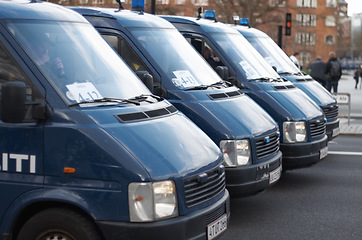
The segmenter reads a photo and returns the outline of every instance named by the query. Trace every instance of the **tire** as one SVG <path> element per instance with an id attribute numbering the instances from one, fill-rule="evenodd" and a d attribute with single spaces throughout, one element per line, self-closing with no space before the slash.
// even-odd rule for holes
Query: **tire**
<path id="1" fill-rule="evenodd" d="M 38 213 L 28 220 L 20 230 L 18 235 L 17 240 L 100 240 L 102 239 L 94 223 L 89 220 L 85 217 L 77 212 L 62 208 L 54 208 L 45 210 Z"/>

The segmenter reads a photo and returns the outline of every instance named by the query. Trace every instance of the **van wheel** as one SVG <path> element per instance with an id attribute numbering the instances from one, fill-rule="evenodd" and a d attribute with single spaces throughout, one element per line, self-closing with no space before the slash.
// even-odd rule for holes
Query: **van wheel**
<path id="1" fill-rule="evenodd" d="M 35 215 L 27 221 L 21 229 L 18 236 L 17 240 L 85 240 L 100 240 L 102 239 L 96 228 L 94 224 L 85 217 L 79 213 L 62 208 L 55 208 L 42 211 Z"/>

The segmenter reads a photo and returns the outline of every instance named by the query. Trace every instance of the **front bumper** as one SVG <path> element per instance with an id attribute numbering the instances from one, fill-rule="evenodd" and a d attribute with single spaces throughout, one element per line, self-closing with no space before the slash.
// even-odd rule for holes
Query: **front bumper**
<path id="1" fill-rule="evenodd" d="M 226 176 L 226 186 L 230 193 L 231 197 L 240 197 L 252 195 L 260 192 L 264 190 L 275 183 L 277 181 L 270 182 L 270 173 L 279 168 L 282 164 L 282 153 L 279 151 L 276 155 L 267 161 L 260 163 L 247 166 L 232 168 L 225 168 Z"/>
<path id="2" fill-rule="evenodd" d="M 328 137 L 325 135 L 322 139 L 311 142 L 300 143 L 286 144 L 280 144 L 280 148 L 283 154 L 283 168 L 284 170 L 288 169 L 292 169 L 306 167 L 315 164 L 321 160 L 320 153 L 321 155 L 321 150 L 327 148 Z"/>
<path id="3" fill-rule="evenodd" d="M 230 199 L 228 191 L 226 189 L 224 195 L 220 200 L 206 208 L 197 210 L 191 214 L 161 221 L 153 222 L 141 223 L 119 222 L 97 221 L 97 223 L 106 240 L 141 239 L 152 239 L 167 240 L 172 239 L 174 240 L 181 239 L 203 240 L 207 239 L 207 225 L 213 222 L 226 213 L 229 221 L 230 211 Z"/>

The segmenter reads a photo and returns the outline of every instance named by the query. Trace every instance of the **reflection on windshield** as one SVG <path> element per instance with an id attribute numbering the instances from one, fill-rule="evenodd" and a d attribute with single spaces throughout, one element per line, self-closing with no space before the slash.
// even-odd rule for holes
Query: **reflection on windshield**
<path id="1" fill-rule="evenodd" d="M 280 77 L 276 73 L 269 65 L 242 35 L 237 33 L 212 33 L 213 38 L 217 43 L 218 45 L 223 51 L 235 68 L 237 68 L 242 73 L 243 77 L 249 80 L 256 79 L 264 78 L 269 79 L 276 79 Z"/>
<path id="2" fill-rule="evenodd" d="M 254 47 L 264 58 L 270 65 L 277 68 L 277 72 L 279 73 L 283 73 L 298 74 L 300 71 L 284 52 L 271 38 L 259 37 L 246 36 L 247 39 Z"/>
<path id="3" fill-rule="evenodd" d="M 12 21 L 7 23 L 7 27 L 31 58 L 37 65 L 43 74 L 68 104 L 72 104 L 106 98 L 116 98 L 125 99 L 144 94 L 151 94 L 148 90 L 142 83 L 89 24 L 80 23 L 36 21 Z"/>
<path id="4" fill-rule="evenodd" d="M 175 86 L 181 89 L 193 88 L 199 86 L 210 85 L 222 81 L 216 73 L 192 47 L 176 29 L 160 29 L 134 28 L 130 30 L 135 37 L 153 59 L 167 75 L 172 81 Z"/>

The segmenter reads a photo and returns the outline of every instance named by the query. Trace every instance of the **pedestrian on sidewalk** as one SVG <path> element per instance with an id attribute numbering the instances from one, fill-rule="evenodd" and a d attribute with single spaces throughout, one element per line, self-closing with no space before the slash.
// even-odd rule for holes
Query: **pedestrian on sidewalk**
<path id="1" fill-rule="evenodd" d="M 326 77 L 324 73 L 326 65 L 326 63 L 321 60 L 323 59 L 319 56 L 317 56 L 316 60 L 312 63 L 310 67 L 310 71 L 312 78 L 318 82 L 324 87 L 326 88 Z"/>
<path id="2" fill-rule="evenodd" d="M 330 52 L 329 55 L 329 59 L 326 65 L 325 72 L 324 72 L 326 76 L 326 87 L 329 92 L 331 92 L 333 87 L 333 92 L 337 93 L 338 91 L 338 83 L 342 75 L 342 70 L 341 65 L 337 59 L 336 56 L 335 52 Z"/>
<path id="3" fill-rule="evenodd" d="M 360 67 L 355 69 L 354 75 L 355 83 L 356 81 L 355 85 L 355 89 L 357 89 L 357 88 L 359 81 L 360 74 L 362 77 L 362 72 L 361 65 Z"/>
<path id="4" fill-rule="evenodd" d="M 294 64 L 299 68 L 297 69 L 301 69 L 301 67 L 299 61 L 299 52 L 297 52 L 293 53 L 290 57 L 290 58 Z"/>

